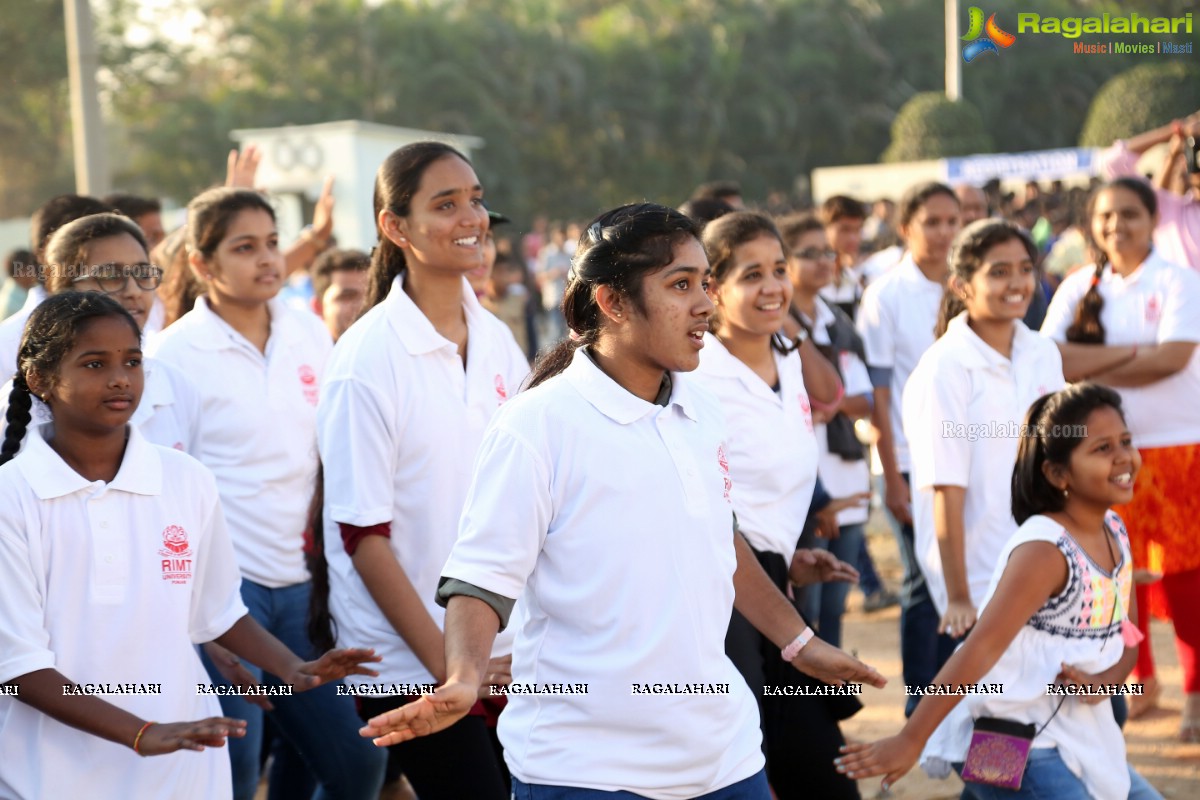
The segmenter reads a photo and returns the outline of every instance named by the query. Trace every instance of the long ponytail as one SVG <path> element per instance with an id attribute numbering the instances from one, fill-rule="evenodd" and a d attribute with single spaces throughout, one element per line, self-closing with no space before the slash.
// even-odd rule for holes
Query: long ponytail
<path id="1" fill-rule="evenodd" d="M 18 371 L 12 381 L 12 388 L 9 396 L 4 437 L 2 446 L 0 446 L 0 465 L 13 459 L 19 450 L 31 419 L 32 396 L 24 375 Z"/>
<path id="2" fill-rule="evenodd" d="M 318 462 L 313 495 L 308 510 L 308 533 L 305 556 L 307 566 L 311 576 L 311 587 L 307 625 L 308 636 L 318 654 L 334 648 L 336 641 L 336 624 L 331 615 L 328 604 L 330 589 L 328 562 L 324 553 L 325 542 L 323 521 L 324 497 L 324 485 L 323 462 Z"/>

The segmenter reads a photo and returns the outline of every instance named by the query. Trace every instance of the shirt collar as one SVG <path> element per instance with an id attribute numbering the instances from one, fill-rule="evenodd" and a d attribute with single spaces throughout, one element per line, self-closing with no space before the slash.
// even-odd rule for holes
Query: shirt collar
<path id="1" fill-rule="evenodd" d="M 448 347 L 457 351 L 457 345 L 440 334 L 403 288 L 404 272 L 394 279 L 387 296 L 383 302 L 391 325 L 409 354 L 415 356 L 427 354 Z M 463 307 L 469 332 L 479 329 L 482 315 L 486 313 L 464 276 L 462 282 Z"/>
<path id="2" fill-rule="evenodd" d="M 708 374 L 720 377 L 739 380 L 748 392 L 776 402 L 780 401 L 780 395 L 748 366 L 729 351 L 719 339 L 711 333 L 706 333 L 704 337 L 704 347 L 701 353 L 703 368 Z M 780 376 L 783 374 L 778 353 L 772 348 L 772 354 L 776 361 Z"/>
<path id="3" fill-rule="evenodd" d="M 581 346 L 575 350 L 572 360 L 563 375 L 595 408 L 618 424 L 626 425 L 663 410 L 661 407 L 641 399 L 618 384 L 598 367 Z M 671 394 L 668 407 L 677 406 L 683 414 L 694 421 L 698 419 L 695 401 L 682 373 L 671 373 Z"/>
<path id="4" fill-rule="evenodd" d="M 1156 250 L 1152 249 L 1146 259 L 1132 272 L 1127 276 L 1121 276 L 1110 265 L 1104 271 L 1102 282 L 1119 287 L 1125 287 L 1137 284 L 1144 279 L 1148 280 L 1149 276 L 1168 263 L 1158 255 Z"/>
<path id="5" fill-rule="evenodd" d="M 1020 358 L 1022 353 L 1031 346 L 1039 335 L 1030 330 L 1020 319 L 1015 321 L 1011 358 L 1006 358 L 980 338 L 967 322 L 967 312 L 963 311 L 950 321 L 943 338 L 948 337 L 947 345 L 960 355 L 963 365 L 969 368 L 1006 367 L 1010 366 Z"/>
<path id="6" fill-rule="evenodd" d="M 896 268 L 904 279 L 914 282 L 926 289 L 930 289 L 936 287 L 939 292 L 944 291 L 944 285 L 938 283 L 929 279 L 922 271 L 915 261 L 910 252 L 906 252 Z"/>
<path id="7" fill-rule="evenodd" d="M 197 348 L 213 351 L 232 349 L 250 344 L 244 337 L 211 309 L 207 297 L 201 296 L 197 300 L 191 312 L 186 316 L 195 315 L 195 324 L 204 329 L 205 335 L 196 338 L 194 344 Z M 289 337 L 284 331 L 296 323 L 291 320 L 289 310 L 282 300 L 277 296 L 267 301 L 270 320 L 268 351 L 276 341 L 286 340 L 294 341 L 294 337 Z"/>
<path id="8" fill-rule="evenodd" d="M 89 481 L 70 467 L 46 442 L 45 436 L 51 432 L 53 422 L 29 428 L 26 444 L 14 460 L 25 478 L 39 499 L 46 500 L 62 497 L 92 486 L 95 482 Z M 108 489 L 150 496 L 162 494 L 162 473 L 161 458 L 155 448 L 145 440 L 136 428 L 127 426 L 128 439 L 124 455 L 117 474 L 108 485 Z"/>

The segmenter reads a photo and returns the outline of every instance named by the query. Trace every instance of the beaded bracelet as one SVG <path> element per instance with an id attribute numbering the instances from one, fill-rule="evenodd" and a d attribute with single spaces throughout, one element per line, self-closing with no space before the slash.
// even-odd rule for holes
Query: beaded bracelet
<path id="1" fill-rule="evenodd" d="M 135 737 L 132 748 L 135 753 L 139 755 L 143 755 L 138 750 L 140 742 L 144 734 L 152 725 L 157 724 L 154 722 L 146 722 L 141 728 Z"/>

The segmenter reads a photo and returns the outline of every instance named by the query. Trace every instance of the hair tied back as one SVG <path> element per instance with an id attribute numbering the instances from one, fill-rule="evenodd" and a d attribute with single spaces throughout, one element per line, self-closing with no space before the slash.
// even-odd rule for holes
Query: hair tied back
<path id="1" fill-rule="evenodd" d="M 599 222 L 594 222 L 588 229 L 588 236 L 590 241 L 594 244 L 599 244 L 602 240 L 602 228 Z"/>

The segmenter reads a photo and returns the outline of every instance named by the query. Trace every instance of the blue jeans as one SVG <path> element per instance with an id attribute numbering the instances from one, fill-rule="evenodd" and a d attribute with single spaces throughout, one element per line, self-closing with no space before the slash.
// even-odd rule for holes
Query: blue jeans
<path id="1" fill-rule="evenodd" d="M 609 791 L 584 788 L 523 783 L 514 776 L 512 780 L 511 800 L 645 800 L 644 796 L 626 791 Z M 755 775 L 718 790 L 699 796 L 693 800 L 770 800 L 771 795 L 764 769 Z"/>
<path id="2" fill-rule="evenodd" d="M 883 584 L 879 577 L 867 544 L 867 540 L 864 534 L 860 543 L 856 560 L 852 562 L 860 572 L 859 587 L 864 596 L 870 596 L 883 589 Z"/>
<path id="3" fill-rule="evenodd" d="M 268 713 L 280 734 L 302 757 L 320 784 L 313 800 L 375 800 L 383 783 L 387 754 L 357 733 L 362 724 L 356 712 L 352 698 L 335 694 L 340 681 L 290 696 L 270 697 L 275 710 Z M 242 579 L 242 598 L 253 618 L 301 658 L 311 659 L 316 655 L 305 631 L 311 585 L 307 583 L 273 589 Z M 253 800 L 259 779 L 259 762 L 265 711 L 240 697 L 220 697 L 223 715 L 248 721 L 246 736 L 226 742 L 232 766 L 235 800 Z M 281 684 L 275 676 L 266 675 L 258 668 L 246 662 L 245 667 L 265 684 Z M 229 685 L 206 657 L 202 658 L 214 684 Z M 280 772 L 283 766 L 278 759 L 272 771 L 271 784 L 286 780 Z"/>
<path id="4" fill-rule="evenodd" d="M 1062 760 L 1056 748 L 1031 749 L 1020 791 L 1014 791 L 976 783 L 965 783 L 963 797 L 978 800 L 1092 800 L 1083 783 L 1070 771 Z M 1128 800 L 1162 800 L 1162 796 L 1130 766 L 1131 785 Z M 961 774 L 962 764 L 957 762 L 953 767 Z"/>
<path id="5" fill-rule="evenodd" d="M 807 619 L 817 623 L 817 630 L 821 639 L 836 647 L 841 647 L 842 619 L 846 603 L 852 584 L 844 581 L 835 581 L 804 587 L 804 614 Z M 862 523 L 840 526 L 838 539 L 830 540 L 814 537 L 802 537 L 800 545 L 809 548 L 827 550 L 839 559 L 852 565 L 856 563 L 865 534 L 865 527 Z"/>
<path id="6" fill-rule="evenodd" d="M 940 617 L 933 602 L 915 552 L 915 533 L 911 524 L 900 525 L 889 513 L 888 517 L 896 534 L 904 575 L 901 591 L 900 636 L 903 680 L 907 686 L 924 686 L 929 684 L 954 651 L 957 641 L 949 636 L 937 632 Z M 905 716 L 911 716 L 921 698 L 917 696 L 909 696 L 906 701 Z M 901 474 L 906 484 L 910 483 L 908 473 Z"/>

